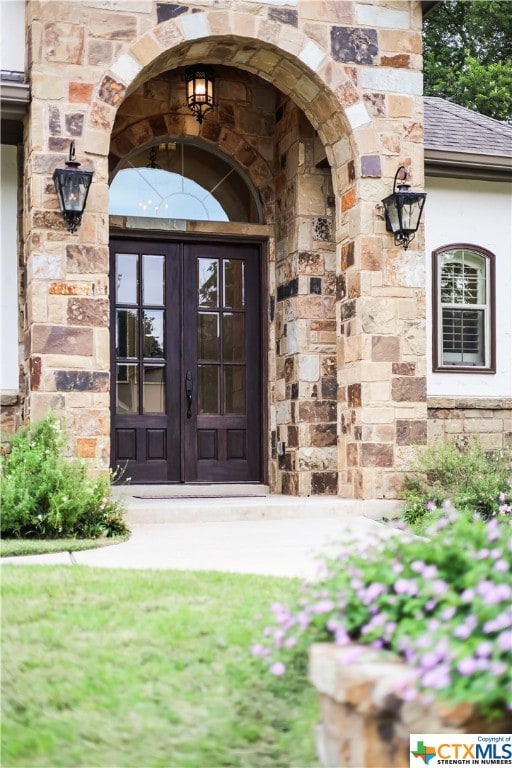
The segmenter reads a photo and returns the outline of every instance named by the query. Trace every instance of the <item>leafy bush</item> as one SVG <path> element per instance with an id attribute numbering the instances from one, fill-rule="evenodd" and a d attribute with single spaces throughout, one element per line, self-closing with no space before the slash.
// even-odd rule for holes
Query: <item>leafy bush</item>
<path id="1" fill-rule="evenodd" d="M 372 541 L 352 540 L 344 545 L 339 557 L 325 560 L 324 572 L 316 581 L 304 584 L 302 597 L 291 609 L 278 603 L 272 606 L 273 618 L 263 631 L 263 639 L 252 647 L 252 655 L 263 658 L 272 674 L 282 676 L 290 665 L 303 664 L 309 646 L 315 642 L 333 642 L 339 646 L 347 646 L 347 662 L 359 649 L 350 643 L 364 644 L 398 653 L 410 666 L 413 673 L 409 689 L 401 693 L 407 697 L 435 694 L 454 703 L 471 702 L 479 713 L 490 718 L 512 707 L 512 689 L 510 681 L 510 656 L 512 649 L 512 587 L 509 569 L 511 545 L 509 516 L 505 514 L 486 522 L 478 518 L 472 521 L 450 509 L 437 523 L 428 540 L 384 528 Z"/>
<path id="2" fill-rule="evenodd" d="M 406 486 L 404 518 L 409 525 L 419 524 L 425 516 L 430 518 L 438 516 L 444 501 L 449 500 L 457 510 L 473 515 L 476 511 L 483 519 L 487 519 L 502 511 L 512 511 L 510 495 L 511 457 L 507 451 L 497 451 L 488 456 L 477 439 L 473 439 L 464 444 L 454 441 L 439 442 L 418 451 L 416 464 L 413 468 L 414 474 L 406 477 Z"/>
<path id="3" fill-rule="evenodd" d="M 54 416 L 48 417 L 21 430 L 11 440 L 9 452 L 0 458 L 0 501 L 2 509 L 1 532 L 4 537 L 21 538 L 94 538 L 124 534 L 128 531 L 120 503 L 111 499 L 109 478 L 105 476 L 94 478 L 89 477 L 84 462 L 67 459 L 63 453 L 65 439 L 60 424 Z"/>

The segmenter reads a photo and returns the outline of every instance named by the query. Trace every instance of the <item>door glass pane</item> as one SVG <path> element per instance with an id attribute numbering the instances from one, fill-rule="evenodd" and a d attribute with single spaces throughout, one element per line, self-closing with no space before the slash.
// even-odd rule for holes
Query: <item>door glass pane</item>
<path id="1" fill-rule="evenodd" d="M 218 259 L 198 258 L 198 306 L 218 307 L 219 289 L 218 283 L 219 279 Z"/>
<path id="2" fill-rule="evenodd" d="M 143 290 L 143 304 L 147 305 L 150 304 L 163 305 L 164 301 L 165 281 L 165 273 L 164 271 L 165 263 L 163 255 L 147 255 L 146 253 L 143 257 L 143 274 L 142 278 Z"/>
<path id="3" fill-rule="evenodd" d="M 198 358 L 202 359 L 219 361 L 220 342 L 219 313 L 212 313 L 200 312 L 198 315 Z"/>
<path id="4" fill-rule="evenodd" d="M 118 304 L 124 303 L 137 304 L 138 288 L 137 268 L 138 262 L 138 254 L 128 254 L 116 253 L 116 300 Z"/>
<path id="5" fill-rule="evenodd" d="M 220 412 L 219 403 L 219 366 L 211 365 L 198 365 L 198 414 L 217 414 Z"/>
<path id="6" fill-rule="evenodd" d="M 143 413 L 165 413 L 165 370 L 164 366 L 144 366 L 143 403 Z"/>
<path id="7" fill-rule="evenodd" d="M 139 333 L 138 310 L 126 309 L 116 309 L 116 350 L 117 356 L 125 358 L 138 356 L 138 343 Z"/>
<path id="8" fill-rule="evenodd" d="M 116 395 L 116 409 L 117 413 L 138 413 L 138 366 L 135 364 L 117 364 Z"/>
<path id="9" fill-rule="evenodd" d="M 244 283 L 244 262 L 240 260 L 223 260 L 224 278 L 224 289 L 223 304 L 225 308 L 241 309 L 245 306 Z"/>
<path id="10" fill-rule="evenodd" d="M 227 365 L 223 367 L 224 373 L 224 414 L 240 414 L 245 413 L 246 409 L 245 382 L 245 367 L 241 366 L 229 366 Z"/>
<path id="11" fill-rule="evenodd" d="M 164 358 L 164 310 L 143 310 L 144 349 L 143 352 L 145 358 Z"/>
<path id="12" fill-rule="evenodd" d="M 245 315 L 242 313 L 232 314 L 234 313 L 223 313 L 223 361 L 243 362 L 245 358 Z"/>

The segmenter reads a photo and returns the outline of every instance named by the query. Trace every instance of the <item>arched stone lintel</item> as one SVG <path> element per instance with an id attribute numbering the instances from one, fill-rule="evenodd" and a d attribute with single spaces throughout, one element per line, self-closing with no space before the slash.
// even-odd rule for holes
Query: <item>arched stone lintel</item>
<path id="1" fill-rule="evenodd" d="M 219 138 L 223 139 L 228 146 L 238 146 L 239 150 L 230 155 L 231 162 L 235 161 L 248 176 L 256 190 L 272 182 L 273 174 L 267 162 L 251 144 L 251 153 L 255 156 L 251 163 L 244 162 L 242 155 L 244 145 L 247 145 L 247 141 L 242 135 L 228 127 L 223 126 L 219 133 Z M 158 140 L 165 140 L 172 141 L 190 137 L 190 133 L 186 129 L 186 118 L 183 119 L 183 128 L 181 132 L 175 130 L 167 133 L 155 133 L 150 122 L 146 116 L 137 123 L 132 124 L 119 134 L 115 139 L 124 139 L 138 152 L 150 147 Z M 200 130 L 196 135 L 202 142 L 215 146 L 224 156 L 228 157 L 227 153 L 223 150 L 220 142 L 202 135 Z M 142 144 L 138 144 L 135 138 L 131 138 L 131 134 L 136 134 L 141 125 L 146 125 L 146 141 Z M 257 176 L 253 171 L 257 170 Z"/>
<path id="2" fill-rule="evenodd" d="M 212 10 L 204 12 L 183 14 L 148 31 L 130 46 L 107 71 L 99 84 L 87 118 L 84 140 L 84 151 L 93 155 L 107 155 L 109 150 L 110 136 L 118 106 L 144 81 L 167 69 L 185 66 L 201 59 L 205 63 L 226 63 L 217 61 L 224 45 L 228 49 L 236 43 L 237 49 L 229 64 L 244 69 L 272 83 L 290 97 L 304 112 L 320 136 L 331 159 L 336 157 L 335 145 L 344 137 L 348 137 L 353 157 L 359 156 L 359 133 L 364 131 L 367 140 L 368 130 L 376 133 L 365 104 L 339 63 L 304 33 L 274 21 L 235 11 Z"/>

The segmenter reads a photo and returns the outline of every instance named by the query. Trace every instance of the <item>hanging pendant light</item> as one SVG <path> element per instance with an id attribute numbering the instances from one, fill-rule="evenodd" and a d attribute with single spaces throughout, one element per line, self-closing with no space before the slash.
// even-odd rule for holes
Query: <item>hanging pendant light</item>
<path id="1" fill-rule="evenodd" d="M 420 223 L 422 213 L 426 198 L 426 193 L 414 192 L 410 191 L 410 185 L 406 183 L 407 177 L 407 172 L 404 166 L 400 166 L 395 175 L 392 194 L 382 200 L 385 209 L 386 227 L 387 231 L 393 232 L 395 245 L 401 245 L 406 251 L 409 244 L 413 239 Z"/>
<path id="2" fill-rule="evenodd" d="M 67 224 L 68 231 L 74 233 L 80 225 L 93 175 L 93 172 L 78 170 L 81 164 L 75 160 L 75 144 L 73 140 L 70 145 L 69 156 L 65 169 L 54 169 L 53 180 L 57 193 L 61 212 Z"/>
<path id="3" fill-rule="evenodd" d="M 186 87 L 187 105 L 199 123 L 202 123 L 205 115 L 214 108 L 214 74 L 211 68 L 201 65 L 197 65 L 186 70 Z"/>

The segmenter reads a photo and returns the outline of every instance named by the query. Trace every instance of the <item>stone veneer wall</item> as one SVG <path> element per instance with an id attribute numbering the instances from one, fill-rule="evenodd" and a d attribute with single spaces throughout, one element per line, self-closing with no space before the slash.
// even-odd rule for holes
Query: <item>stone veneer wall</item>
<path id="1" fill-rule="evenodd" d="M 469 439 L 477 436 L 485 450 L 500 450 L 506 448 L 512 448 L 512 398 L 472 398 L 430 397 L 427 399 L 428 413 L 428 442 L 434 442 L 443 438 Z"/>
<path id="2" fill-rule="evenodd" d="M 377 652 L 365 646 L 359 647 L 360 655 L 350 662 L 343 660 L 347 655 L 347 648 L 338 648 L 333 644 L 316 644 L 310 648 L 309 679 L 320 694 L 321 723 L 317 727 L 316 737 L 317 751 L 321 765 L 327 768 L 407 768 L 410 764 L 410 733 L 507 733 L 511 720 L 506 716 L 488 723 L 475 714 L 472 705 L 465 703 L 455 705 L 439 700 L 431 704 L 419 698 L 407 699 L 401 694 L 411 680 L 411 670 L 397 657 L 388 653 Z"/>
<path id="3" fill-rule="evenodd" d="M 290 141 L 276 128 L 272 192 L 276 200 L 286 187 L 286 233 L 276 221 L 276 273 L 269 272 L 270 339 L 275 338 L 275 359 L 269 355 L 269 390 L 274 389 L 267 440 L 273 432 L 289 446 L 272 486 L 294 493 L 335 492 L 348 498 L 394 498 L 414 442 L 426 442 L 426 422 L 423 241 L 421 231 L 407 253 L 395 247 L 385 229 L 381 200 L 390 192 L 397 166 L 406 164 L 416 188 L 423 184 L 423 116 L 421 66 L 421 3 L 293 0 L 284 3 L 248 0 L 187 0 L 127 3 L 36 0 L 27 4 L 28 54 L 32 96 L 25 145 L 23 237 L 25 252 L 25 347 L 26 417 L 37 418 L 52 408 L 65 413 L 74 440 L 69 450 L 98 467 L 108 467 L 110 419 L 108 268 L 109 217 L 108 212 L 109 157 L 115 138 L 116 115 L 127 98 L 158 76 L 198 62 L 238 69 L 273 85 L 285 97 L 283 121 L 293 127 Z M 78 160 L 95 174 L 81 228 L 72 236 L 64 228 L 52 182 L 53 170 L 66 160 L 70 140 L 75 140 Z M 231 137 L 228 111 L 216 111 L 220 142 Z M 226 145 L 239 163 L 244 156 L 243 143 Z M 248 122 L 235 128 L 252 134 Z M 299 112 L 306 116 L 317 135 L 308 127 Z"/>
<path id="4" fill-rule="evenodd" d="M 14 435 L 21 425 L 21 419 L 22 399 L 21 395 L 15 393 L 11 394 L 2 393 L 0 396 L 0 453 L 8 449 L 8 439 Z"/>
<path id="5" fill-rule="evenodd" d="M 333 223 L 335 202 L 329 169 L 317 168 L 315 161 L 315 131 L 297 107 L 288 101 L 279 112 L 280 119 L 277 124 L 278 172 L 276 183 L 276 266 L 277 299 L 276 310 L 276 406 L 277 440 L 285 443 L 285 452 L 279 459 L 282 493 L 295 494 L 336 494 L 338 487 L 337 460 L 337 386 L 335 297 L 336 285 L 336 258 Z"/>

